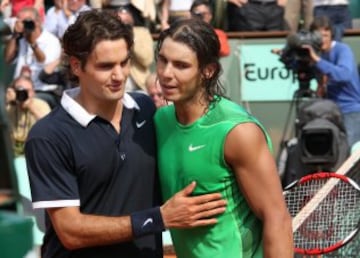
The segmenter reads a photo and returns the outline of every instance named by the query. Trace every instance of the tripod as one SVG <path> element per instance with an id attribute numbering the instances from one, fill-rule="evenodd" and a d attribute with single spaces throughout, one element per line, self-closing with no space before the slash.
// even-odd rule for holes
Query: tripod
<path id="1" fill-rule="evenodd" d="M 294 93 L 291 101 L 290 106 L 285 123 L 282 136 L 280 140 L 280 146 L 279 151 L 276 158 L 278 169 L 280 177 L 284 176 L 285 171 L 287 156 L 288 154 L 286 150 L 287 146 L 296 145 L 300 130 L 299 125 L 299 118 L 298 120 L 299 112 L 299 106 L 302 101 L 306 99 L 316 98 L 316 93 L 310 89 L 310 80 L 306 79 L 309 77 L 302 77 L 298 76 L 299 80 L 299 84 L 300 86 Z M 295 129 L 294 138 L 288 141 L 287 138 L 288 134 L 292 136 L 292 132 L 288 133 L 291 121 L 291 117 L 295 107 L 295 125 L 293 129 Z"/>
<path id="2" fill-rule="evenodd" d="M 298 127 L 297 124 L 298 122 L 299 106 L 302 101 L 306 99 L 316 98 L 316 92 L 310 89 L 309 82 L 310 81 L 303 81 L 299 80 L 300 87 L 294 93 L 291 101 L 289 110 L 287 116 L 280 143 L 280 148 L 284 147 L 286 140 L 285 140 L 289 129 L 289 125 L 291 121 L 291 116 L 294 108 L 295 106 L 295 137 L 298 137 L 299 133 Z"/>

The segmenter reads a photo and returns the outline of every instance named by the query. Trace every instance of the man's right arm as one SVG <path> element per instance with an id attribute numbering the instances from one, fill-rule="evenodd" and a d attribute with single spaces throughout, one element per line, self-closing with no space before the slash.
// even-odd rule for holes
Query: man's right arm
<path id="1" fill-rule="evenodd" d="M 108 245 L 120 242 L 125 242 L 140 236 L 142 228 L 146 228 L 146 219 L 142 222 L 134 219 L 135 213 L 129 216 L 112 217 L 82 214 L 78 207 L 67 207 L 63 208 L 51 208 L 47 210 L 55 230 L 60 240 L 65 247 L 70 250 L 94 246 Z M 199 196 L 190 196 L 197 184 L 192 183 L 176 194 L 158 209 L 151 209 L 147 211 L 137 212 L 137 219 L 139 214 L 149 215 L 155 225 L 153 232 L 146 230 L 145 234 L 159 233 L 166 228 L 190 228 L 215 224 L 217 220 L 215 216 L 224 212 L 226 203 L 225 201 L 221 199 L 221 195 L 216 193 Z M 152 215 L 154 211 L 159 213 L 160 220 L 158 222 Z M 134 232 L 134 228 L 137 228 L 137 232 Z M 139 216 L 145 218 L 147 216 Z"/>
<path id="2" fill-rule="evenodd" d="M 18 42 L 20 35 L 17 33 L 13 33 L 11 37 L 8 41 L 5 46 L 4 53 L 4 58 L 6 63 L 10 63 L 15 59 L 18 49 Z"/>
<path id="3" fill-rule="evenodd" d="M 110 217 L 91 215 L 86 215 L 81 213 L 78 207 L 66 207 L 64 208 L 52 208 L 47 210 L 56 233 L 62 243 L 67 249 L 72 250 L 86 247 L 97 246 L 112 244 L 119 242 L 128 241 L 132 238 L 132 232 L 130 216 L 118 217 Z"/>

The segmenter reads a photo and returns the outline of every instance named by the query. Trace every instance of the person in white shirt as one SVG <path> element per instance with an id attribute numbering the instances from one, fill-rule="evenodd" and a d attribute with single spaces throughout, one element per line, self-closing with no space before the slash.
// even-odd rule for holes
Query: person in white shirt
<path id="1" fill-rule="evenodd" d="M 34 83 L 34 87 L 37 97 L 41 98 L 48 102 L 51 107 L 54 107 L 57 103 L 56 97 L 53 93 L 56 89 L 58 85 L 51 85 L 44 83 L 40 80 L 38 75 L 44 66 L 60 58 L 61 54 L 61 47 L 59 39 L 42 27 L 42 22 L 38 12 L 34 7 L 24 7 L 18 14 L 14 26 L 12 35 L 5 45 L 4 54 L 5 62 L 16 64 L 14 75 L 14 78 L 25 73 L 29 75 Z"/>
<path id="2" fill-rule="evenodd" d="M 86 4 L 86 0 L 54 0 L 54 7 L 49 9 L 46 14 L 44 26 L 46 29 L 58 37 L 61 38 L 69 25 L 73 24 L 80 12 L 86 11 L 92 8 Z"/>

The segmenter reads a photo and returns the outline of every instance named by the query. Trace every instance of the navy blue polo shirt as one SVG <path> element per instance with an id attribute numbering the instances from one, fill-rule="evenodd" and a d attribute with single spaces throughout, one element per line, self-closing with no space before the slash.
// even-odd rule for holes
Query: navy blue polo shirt
<path id="1" fill-rule="evenodd" d="M 125 94 L 122 100 L 124 106 L 121 121 L 121 130 L 118 134 L 111 123 L 97 116 L 90 114 L 72 98 L 78 94 L 79 88 L 66 91 L 63 95 L 60 106 L 35 124 L 29 134 L 25 149 L 34 208 L 45 208 L 79 206 L 82 213 L 110 216 L 128 215 L 133 212 L 150 208 L 159 204 L 159 192 L 156 162 L 156 144 L 153 118 L 155 107 L 150 98 L 142 93 Z M 47 226 L 42 253 L 42 257 L 133 257 L 139 258 L 162 257 L 162 249 L 161 234 L 143 237 L 133 241 L 109 246 L 88 248 L 72 251 L 66 250 L 58 239 L 48 217 L 46 217 Z"/>

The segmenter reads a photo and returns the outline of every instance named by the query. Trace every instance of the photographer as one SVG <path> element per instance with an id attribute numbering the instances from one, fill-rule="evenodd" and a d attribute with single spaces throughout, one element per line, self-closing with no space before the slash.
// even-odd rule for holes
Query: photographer
<path id="1" fill-rule="evenodd" d="M 280 56 L 280 61 L 284 63 L 286 69 L 292 71 L 296 77 L 299 83 L 299 89 L 295 93 L 294 98 L 309 97 L 314 97 L 315 93 L 310 88 L 310 81 L 315 78 L 319 77 L 319 72 L 316 68 L 314 63 L 309 55 L 309 51 L 306 47 L 311 47 L 314 52 L 320 53 L 322 45 L 322 40 L 321 36 L 319 32 L 310 32 L 306 30 L 301 30 L 297 33 L 293 33 L 289 34 L 287 38 L 287 42 L 284 48 L 280 49 L 276 48 L 271 50 L 271 52 Z"/>
<path id="2" fill-rule="evenodd" d="M 7 90 L 6 95 L 6 108 L 9 118 L 11 127 L 11 131 L 15 155 L 20 155 L 24 154 L 24 144 L 27 137 L 28 133 L 31 128 L 39 119 L 43 117 L 50 112 L 50 108 L 48 104 L 44 101 L 35 97 L 35 93 L 33 89 L 33 84 L 30 78 L 24 76 L 20 76 L 13 81 L 10 86 Z"/>
<path id="3" fill-rule="evenodd" d="M 12 37 L 7 42 L 4 51 L 5 62 L 16 64 L 14 78 L 15 78 L 22 74 L 24 70 L 29 71 L 34 84 L 34 88 L 38 97 L 43 99 L 49 103 L 53 108 L 57 103 L 56 99 L 52 92 L 57 88 L 57 85 L 52 85 L 46 84 L 39 80 L 38 75 L 45 65 L 60 58 L 61 52 L 61 47 L 59 39 L 47 31 L 43 29 L 41 19 L 37 10 L 32 7 L 24 7 L 18 14 L 14 25 Z"/>
<path id="4" fill-rule="evenodd" d="M 333 29 L 330 20 L 326 16 L 321 17 L 316 17 L 310 27 L 310 31 L 316 31 L 321 34 L 322 40 L 321 54 L 317 54 L 309 44 L 302 47 L 309 50 L 309 55 L 317 70 L 323 75 L 319 81 L 318 92 L 322 96 L 334 101 L 339 107 L 343 115 L 348 142 L 350 147 L 355 143 L 360 140 L 360 84 L 356 61 L 353 53 L 350 47 L 346 44 L 341 42 L 337 42 L 333 40 L 334 36 Z"/>

